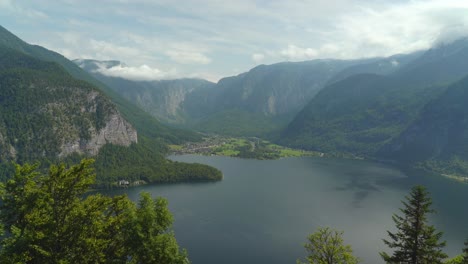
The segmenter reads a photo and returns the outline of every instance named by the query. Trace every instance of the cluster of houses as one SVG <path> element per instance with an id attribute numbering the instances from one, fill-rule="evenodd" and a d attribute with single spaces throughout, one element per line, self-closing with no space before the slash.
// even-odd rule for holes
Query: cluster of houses
<path id="1" fill-rule="evenodd" d="M 187 143 L 181 150 L 174 150 L 173 152 L 178 155 L 183 154 L 203 154 L 207 155 L 212 153 L 213 149 L 219 146 L 226 144 L 226 140 L 224 138 L 220 137 L 211 137 L 207 140 L 202 142 L 191 143 Z"/>
<path id="2" fill-rule="evenodd" d="M 136 186 L 144 184 L 145 182 L 141 180 L 138 180 L 132 183 L 127 180 L 122 179 L 118 181 L 118 186 L 121 187 L 125 188 L 131 186 Z"/>

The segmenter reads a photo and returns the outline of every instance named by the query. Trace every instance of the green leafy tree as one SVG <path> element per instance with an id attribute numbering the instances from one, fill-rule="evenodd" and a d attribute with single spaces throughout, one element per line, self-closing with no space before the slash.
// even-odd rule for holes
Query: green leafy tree
<path id="1" fill-rule="evenodd" d="M 79 164 L 68 168 L 64 165 L 52 166 L 47 176 L 37 172 L 37 165 L 16 166 L 16 172 L 13 178 L 0 187 L 1 204 L 0 219 L 6 235 L 0 240 L 0 263 L 164 263 L 188 263 L 186 253 L 180 250 L 171 231 L 172 217 L 167 208 L 167 201 L 163 199 L 153 200 L 149 194 L 143 194 L 138 207 L 125 196 L 107 197 L 99 194 L 85 195 L 94 181 L 95 176 L 91 165 L 93 161 L 85 159 Z"/>
<path id="2" fill-rule="evenodd" d="M 308 238 L 308 243 L 306 243 L 304 247 L 307 249 L 308 255 L 306 259 L 307 263 L 316 264 L 352 264 L 359 263 L 359 259 L 353 255 L 352 249 L 350 245 L 345 245 L 342 237 L 344 232 L 331 229 L 327 227 L 325 228 L 319 228 L 315 233 L 311 234 Z"/>
<path id="3" fill-rule="evenodd" d="M 379 253 L 387 263 L 433 264 L 443 263 L 443 259 L 448 256 L 442 252 L 442 248 L 446 245 L 446 241 L 440 242 L 443 232 L 437 232 L 434 226 L 427 223 L 427 215 L 435 212 L 431 208 L 432 202 L 428 192 L 423 186 L 416 186 L 411 189 L 410 195 L 405 197 L 407 201 L 402 201 L 404 208 L 400 209 L 402 215 L 394 214 L 392 218 L 396 225 L 397 232 L 393 232 L 387 231 L 390 238 L 389 240 L 385 239 L 383 240 L 386 245 L 393 250 L 392 256 L 385 252 Z"/>
<path id="4" fill-rule="evenodd" d="M 463 253 L 455 257 L 450 259 L 443 263 L 448 264 L 468 264 L 468 239 L 464 242 L 465 248 L 463 249 Z"/>
<path id="5" fill-rule="evenodd" d="M 467 239 L 464 244 L 465 246 L 465 248 L 463 250 L 463 262 L 461 263 L 465 264 L 468 264 L 468 239 Z"/>
<path id="6" fill-rule="evenodd" d="M 149 193 L 142 193 L 139 202 L 139 207 L 135 212 L 131 221 L 132 227 L 127 230 L 131 231 L 129 235 L 130 241 L 129 247 L 133 254 L 132 263 L 170 263 L 178 264 L 189 263 L 185 251 L 181 252 L 178 246 L 173 233 L 168 230 L 172 223 L 173 219 L 167 207 L 167 200 L 160 198 L 153 200 Z"/>

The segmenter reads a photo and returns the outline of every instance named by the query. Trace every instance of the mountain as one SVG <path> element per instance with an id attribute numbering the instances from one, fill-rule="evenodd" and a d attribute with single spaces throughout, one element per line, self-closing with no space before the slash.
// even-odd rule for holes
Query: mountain
<path id="1" fill-rule="evenodd" d="M 118 77 L 114 77 L 105 75 L 105 70 L 115 67 L 125 67 L 124 64 L 118 61 L 108 61 L 86 60 L 80 59 L 73 62 L 89 73 L 98 80 L 105 84 L 118 94 L 139 107 L 159 120 L 166 123 L 180 125 L 185 124 L 192 119 L 200 115 L 200 106 L 204 104 L 196 101 L 196 95 L 191 95 L 199 90 L 212 90 L 215 84 L 205 80 L 199 79 L 182 79 L 168 80 L 140 81 L 130 80 Z M 191 100 L 196 106 L 188 109 L 184 104 L 187 100 Z"/>
<path id="2" fill-rule="evenodd" d="M 140 135 L 152 138 L 159 138 L 172 143 L 179 143 L 187 140 L 192 141 L 196 141 L 202 138 L 198 135 L 188 131 L 169 128 L 163 125 L 149 114 L 142 110 L 134 104 L 125 99 L 106 85 L 92 77 L 90 74 L 83 70 L 74 63 L 60 54 L 40 46 L 28 44 L 1 26 L 0 27 L 0 44 L 15 50 L 26 54 L 41 60 L 56 63 L 63 67 L 70 75 L 77 79 L 85 81 L 95 86 L 108 97 L 110 98 L 124 118 L 130 122 L 138 131 Z"/>
<path id="3" fill-rule="evenodd" d="M 444 93 L 448 85 L 462 78 L 468 74 L 468 43 L 465 39 L 451 44 L 434 47 L 389 75 L 363 74 L 354 75 L 332 84 L 321 90 L 295 118 L 282 133 L 280 142 L 292 146 L 329 152 L 342 152 L 363 156 L 373 156 L 383 147 L 397 137 L 418 118 L 425 105 L 439 97 Z"/>
<path id="4" fill-rule="evenodd" d="M 302 107 L 309 100 L 329 81 L 334 74 L 349 66 L 362 61 L 321 60 L 293 63 L 289 62 L 270 65 L 260 65 L 241 75 L 221 79 L 217 84 L 198 79 L 183 79 L 152 81 L 136 81 L 115 77 L 105 76 L 105 70 L 114 67 L 124 65 L 117 61 L 75 60 L 76 64 L 112 89 L 116 93 L 124 97 L 163 122 L 193 128 L 200 131 L 234 135 L 263 135 L 278 129 L 289 121 Z"/>
<path id="5" fill-rule="evenodd" d="M 423 54 L 423 51 L 417 51 L 412 53 L 406 54 L 399 54 L 395 55 L 385 58 L 380 58 L 370 59 L 362 63 L 357 64 L 346 68 L 340 72 L 335 75 L 329 83 L 340 81 L 354 75 L 366 73 L 381 75 L 389 75 L 399 70 L 415 60 Z"/>
<path id="6" fill-rule="evenodd" d="M 287 62 L 270 65 L 260 65 L 240 75 L 224 78 L 215 84 L 203 80 L 191 79 L 184 79 L 153 81 L 134 81 L 116 77 L 106 76 L 106 70 L 115 67 L 126 67 L 118 61 L 74 60 L 76 64 L 102 82 L 111 87 L 113 91 L 124 97 L 163 122 L 187 127 L 203 132 L 241 136 L 271 136 L 275 131 L 279 131 L 324 87 L 329 84 L 359 73 L 369 73 L 390 74 L 397 71 L 422 54 L 417 52 L 409 55 L 397 55 L 387 58 L 376 58 L 357 60 L 316 60 L 301 62 Z"/>
<path id="7" fill-rule="evenodd" d="M 468 61 L 466 59 L 468 56 L 468 38 L 462 38 L 449 43 L 440 43 L 428 50 L 421 56 L 406 65 L 399 70 L 396 75 L 399 78 L 404 78 L 408 84 L 413 83 L 420 85 L 433 85 L 437 84 L 442 85 L 446 85 L 452 83 L 467 74 Z"/>
<path id="8" fill-rule="evenodd" d="M 167 152 L 167 142 L 176 143 L 202 138 L 195 133 L 166 127 L 149 115 L 117 94 L 61 55 L 41 47 L 27 44 L 0 26 L 0 153 L 1 157 L 0 174 L 3 179 L 13 172 L 13 165 L 8 161 L 25 162 L 40 161 L 43 167 L 59 160 L 66 162 L 74 162 L 86 156 L 93 156 L 96 161 L 97 180 L 100 185 L 107 186 L 121 178 L 133 181 L 142 180 L 149 182 L 169 182 L 191 180 L 219 180 L 222 176 L 218 170 L 204 165 L 173 162 L 165 159 Z"/>
<path id="9" fill-rule="evenodd" d="M 379 156 L 388 159 L 397 160 L 404 163 L 412 163 L 429 162 L 429 164 L 438 168 L 445 167 L 445 172 L 456 173 L 466 175 L 468 174 L 468 106 L 466 103 L 468 99 L 468 77 L 449 86 L 445 92 L 427 104 L 423 109 L 417 119 L 396 138 L 379 151 Z"/>
<path id="10" fill-rule="evenodd" d="M 300 62 L 287 62 L 270 65 L 260 65 L 245 73 L 235 76 L 221 79 L 217 84 L 210 97 L 211 114 L 200 120 L 195 127 L 200 130 L 226 134 L 258 136 L 280 129 L 289 122 L 292 118 L 319 90 L 323 88 L 334 75 L 349 66 L 359 63 L 361 61 L 321 60 Z"/>
<path id="11" fill-rule="evenodd" d="M 387 58 L 375 58 L 356 60 L 316 60 L 301 62 L 289 62 L 270 65 L 260 65 L 247 72 L 234 77 L 223 78 L 219 81 L 215 90 L 218 94 L 211 96 L 214 115 L 209 116 L 200 122 L 196 127 L 200 130 L 212 131 L 223 134 L 230 133 L 237 135 L 272 135 L 272 132 L 282 130 L 304 107 L 320 91 L 328 85 L 350 76 L 361 73 L 374 73 L 389 74 L 396 71 L 420 55 L 419 53 L 404 55 L 398 55 Z"/>
<path id="12" fill-rule="evenodd" d="M 1 126 L 0 141 L 2 151 L 1 155 L 3 159 L 7 158 L 14 159 L 20 162 L 45 157 L 64 157 L 76 152 L 80 154 L 97 155 L 100 148 L 106 144 L 111 144 L 127 146 L 137 142 L 137 132 L 120 114 L 110 101 L 92 86 L 85 82 L 74 79 L 61 67 L 54 63 L 46 62 L 8 48 L 0 46 L 0 122 Z"/>

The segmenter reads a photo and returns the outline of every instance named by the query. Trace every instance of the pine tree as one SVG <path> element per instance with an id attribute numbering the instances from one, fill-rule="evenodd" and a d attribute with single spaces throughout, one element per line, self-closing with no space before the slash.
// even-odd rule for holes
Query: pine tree
<path id="1" fill-rule="evenodd" d="M 390 248 L 394 250 L 391 256 L 385 252 L 380 253 L 383 259 L 388 263 L 430 264 L 444 263 L 441 261 L 448 256 L 441 251 L 447 242 L 440 242 L 442 232 L 437 232 L 434 226 L 427 224 L 427 215 L 435 212 L 431 208 L 432 202 L 426 189 L 422 186 L 416 186 L 411 189 L 410 195 L 405 197 L 407 201 L 402 201 L 404 208 L 399 210 L 404 214 L 402 216 L 394 214 L 392 218 L 396 225 L 397 232 L 393 233 L 387 230 L 390 240 L 383 239 L 384 243 Z"/>

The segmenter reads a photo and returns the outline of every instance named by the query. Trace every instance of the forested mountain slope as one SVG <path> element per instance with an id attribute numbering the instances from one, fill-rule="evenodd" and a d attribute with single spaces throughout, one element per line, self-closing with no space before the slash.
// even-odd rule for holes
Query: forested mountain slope
<path id="1" fill-rule="evenodd" d="M 406 163 L 424 162 L 426 166 L 430 166 L 447 172 L 468 175 L 468 169 L 468 77 L 452 85 L 441 95 L 430 102 L 425 106 L 416 120 L 396 138 L 383 148 L 379 153 L 380 156 L 387 159 L 391 159 Z"/>
<path id="2" fill-rule="evenodd" d="M 370 74 L 354 75 L 324 88 L 295 118 L 283 132 L 280 142 L 292 146 L 329 152 L 343 152 L 363 156 L 373 156 L 384 146 L 398 136 L 420 116 L 421 112 L 426 105 L 443 94 L 449 84 L 459 80 L 468 74 L 468 43 L 465 39 L 453 43 L 435 47 L 390 75 L 385 76 Z"/>
<path id="3" fill-rule="evenodd" d="M 29 55 L 38 59 L 51 62 L 55 62 L 62 66 L 66 71 L 76 79 L 83 80 L 92 84 L 111 99 L 126 120 L 128 120 L 138 131 L 141 135 L 153 138 L 160 138 L 168 142 L 179 143 L 186 140 L 200 140 L 200 136 L 191 132 L 169 128 L 163 125 L 144 111 L 118 94 L 101 82 L 92 77 L 90 74 L 83 70 L 74 63 L 60 54 L 40 46 L 28 44 L 4 28 L 0 26 L 0 43 L 7 47 Z"/>
<path id="4" fill-rule="evenodd" d="M 110 100 L 88 83 L 74 79 L 61 67 L 54 63 L 42 61 L 11 49 L 0 46 L 0 122 L 2 153 L 2 158 L 12 158 L 19 162 L 45 157 L 49 158 L 67 156 L 72 153 L 97 155 L 101 147 L 106 144 L 126 146 L 137 142 L 137 132 L 120 114 Z"/>
<path id="5" fill-rule="evenodd" d="M 111 95 L 112 99 L 117 101 L 117 106 L 102 92 L 101 87 L 111 91 L 102 84 L 98 87 L 89 82 L 99 83 L 77 66 L 60 55 L 40 47 L 27 44 L 0 27 L 0 151 L 1 159 L 0 174 L 4 178 L 12 174 L 11 161 L 23 163 L 39 161 L 45 166 L 58 160 L 69 162 L 78 160 L 85 156 L 92 156 L 96 159 L 97 181 L 99 185 L 109 185 L 119 179 L 142 180 L 149 182 L 168 182 L 190 180 L 213 180 L 221 178 L 221 173 L 216 169 L 203 165 L 177 163 L 164 159 L 167 152 L 167 142 L 179 143 L 188 140 L 197 140 L 201 137 L 194 133 L 165 127 L 152 117 L 116 94 Z M 78 79 L 72 73 L 83 78 Z"/>

